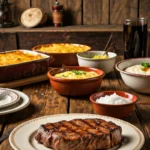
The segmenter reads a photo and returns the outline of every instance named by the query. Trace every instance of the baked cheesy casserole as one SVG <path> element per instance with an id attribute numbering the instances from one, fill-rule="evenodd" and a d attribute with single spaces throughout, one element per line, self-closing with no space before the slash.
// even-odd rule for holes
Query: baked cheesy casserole
<path id="1" fill-rule="evenodd" d="M 86 51 L 91 49 L 92 48 L 86 45 L 74 44 L 65 43 L 67 44 L 63 43 L 59 43 L 57 44 L 50 44 L 40 45 L 33 48 L 32 50 L 36 50 L 41 52 L 52 53 L 74 53 Z"/>
<path id="2" fill-rule="evenodd" d="M 4 66 L 9 65 L 17 64 L 30 61 L 37 60 L 44 58 L 43 56 L 39 54 L 35 55 L 30 53 L 24 53 L 23 51 L 19 51 L 20 50 L 16 51 L 8 52 L 4 53 L 0 53 L 0 66 Z"/>

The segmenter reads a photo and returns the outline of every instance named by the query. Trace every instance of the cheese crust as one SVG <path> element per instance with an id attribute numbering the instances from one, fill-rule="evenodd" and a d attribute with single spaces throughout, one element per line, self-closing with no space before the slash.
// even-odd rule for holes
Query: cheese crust
<path id="1" fill-rule="evenodd" d="M 85 51 L 90 50 L 90 47 L 86 45 L 74 44 L 73 44 L 65 43 L 67 44 L 61 43 L 57 44 L 47 44 L 34 47 L 33 50 L 36 50 L 41 52 L 52 53 L 72 53 L 81 52 Z"/>
<path id="2" fill-rule="evenodd" d="M 19 51 L 19 50 L 17 51 L 8 52 L 4 53 L 0 53 L 0 66 L 4 66 L 9 65 L 18 64 L 31 61 L 36 60 L 38 60 L 44 58 L 42 55 L 38 54 L 37 55 L 29 53 L 24 53 L 23 51 Z"/>

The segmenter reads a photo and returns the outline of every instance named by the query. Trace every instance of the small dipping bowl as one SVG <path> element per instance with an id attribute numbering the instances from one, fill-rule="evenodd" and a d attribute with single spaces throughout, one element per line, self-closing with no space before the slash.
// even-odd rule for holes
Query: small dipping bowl
<path id="1" fill-rule="evenodd" d="M 137 100 L 137 97 L 136 96 L 132 94 L 127 92 L 114 90 L 109 90 L 111 91 L 103 91 L 95 93 L 90 96 L 90 101 L 91 101 L 95 111 L 97 114 L 109 116 L 117 118 L 124 118 L 128 116 L 129 116 L 129 115 L 133 110 L 135 104 Z M 102 97 L 105 97 L 106 95 L 110 95 L 114 94 L 115 93 L 119 96 L 123 97 L 124 98 L 130 99 L 133 102 L 126 104 L 105 104 L 96 102 L 96 100 Z"/>

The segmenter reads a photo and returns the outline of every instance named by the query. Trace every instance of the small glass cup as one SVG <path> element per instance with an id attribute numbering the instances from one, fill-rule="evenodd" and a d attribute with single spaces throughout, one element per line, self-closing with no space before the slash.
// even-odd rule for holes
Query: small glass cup
<path id="1" fill-rule="evenodd" d="M 148 20 L 145 18 L 137 18 L 135 19 L 125 19 L 123 26 L 123 33 L 124 51 L 124 59 L 133 58 L 147 57 L 148 55 L 147 41 L 148 37 Z"/>

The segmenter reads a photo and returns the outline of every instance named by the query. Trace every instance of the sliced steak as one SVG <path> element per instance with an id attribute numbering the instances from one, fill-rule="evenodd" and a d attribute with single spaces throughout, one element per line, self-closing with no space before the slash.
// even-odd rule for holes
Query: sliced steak
<path id="1" fill-rule="evenodd" d="M 62 121 L 54 123 L 48 123 L 44 125 L 41 125 L 36 134 L 35 139 L 40 143 L 46 146 L 47 147 L 52 148 L 55 150 L 87 150 L 106 149 L 111 148 L 115 146 L 120 144 L 122 139 L 122 131 L 121 127 L 117 125 L 112 122 L 108 122 L 101 119 L 73 119 L 75 120 L 66 121 Z"/>

